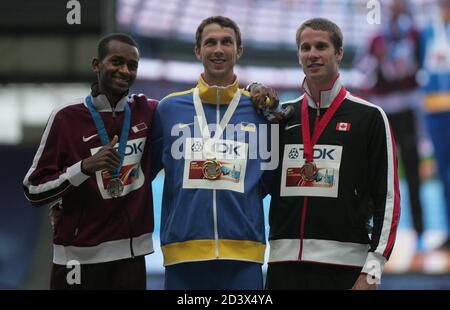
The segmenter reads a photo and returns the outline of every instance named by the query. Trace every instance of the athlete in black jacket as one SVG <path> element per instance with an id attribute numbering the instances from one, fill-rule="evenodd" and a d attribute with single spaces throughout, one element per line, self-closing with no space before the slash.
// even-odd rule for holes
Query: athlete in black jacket
<path id="1" fill-rule="evenodd" d="M 340 81 L 338 67 L 343 55 L 342 34 L 338 26 L 326 19 L 315 18 L 304 23 L 297 32 L 297 43 L 299 60 L 306 76 L 302 86 L 306 94 L 288 104 L 294 107 L 294 116 L 280 128 L 280 162 L 272 189 L 272 199 L 270 209 L 270 254 L 266 288 L 271 289 L 372 289 L 377 287 L 384 266 L 393 248 L 400 212 L 400 203 L 394 138 L 385 114 L 380 108 L 353 96 L 344 88 Z"/>

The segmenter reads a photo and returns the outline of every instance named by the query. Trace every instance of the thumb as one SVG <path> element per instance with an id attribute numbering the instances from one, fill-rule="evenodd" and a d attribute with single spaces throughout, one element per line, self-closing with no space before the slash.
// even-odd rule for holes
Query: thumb
<path id="1" fill-rule="evenodd" d="M 109 145 L 112 147 L 116 146 L 115 145 L 118 141 L 118 136 L 116 135 L 115 134 Z"/>

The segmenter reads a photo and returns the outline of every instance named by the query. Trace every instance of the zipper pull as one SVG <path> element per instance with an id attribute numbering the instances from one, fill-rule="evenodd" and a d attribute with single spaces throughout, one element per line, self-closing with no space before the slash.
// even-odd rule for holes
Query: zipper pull
<path id="1" fill-rule="evenodd" d="M 315 120 L 314 127 L 315 129 L 318 125 L 320 120 L 320 111 L 321 110 L 317 109 L 316 117 Z"/>
<path id="2" fill-rule="evenodd" d="M 74 236 L 77 237 L 79 229 L 77 226 L 75 230 Z"/>

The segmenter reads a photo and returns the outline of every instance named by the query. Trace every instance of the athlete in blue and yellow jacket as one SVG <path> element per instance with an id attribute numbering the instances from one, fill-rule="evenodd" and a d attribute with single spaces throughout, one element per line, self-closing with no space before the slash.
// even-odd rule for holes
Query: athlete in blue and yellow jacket
<path id="1" fill-rule="evenodd" d="M 197 29 L 195 55 L 202 62 L 204 70 L 195 88 L 185 92 L 169 95 L 161 101 L 156 111 L 152 144 L 152 151 L 154 168 L 153 175 L 164 167 L 165 175 L 162 205 L 161 230 L 161 244 L 164 257 L 166 289 L 263 289 L 262 269 L 265 249 L 265 232 L 262 200 L 266 193 L 263 181 L 278 164 L 276 156 L 270 159 L 268 126 L 265 119 L 255 111 L 248 92 L 239 89 L 237 77 L 234 73 L 234 65 L 243 53 L 240 31 L 235 22 L 226 17 L 217 16 L 204 19 Z M 261 93 L 259 99 L 264 98 L 266 105 L 276 101 L 276 96 Z"/>
<path id="2" fill-rule="evenodd" d="M 196 88 L 184 92 L 171 94 L 162 100 L 158 107 L 155 119 L 154 160 L 156 171 L 163 167 L 165 171 L 165 178 L 162 205 L 161 232 L 161 244 L 166 268 L 181 263 L 185 269 L 188 263 L 216 260 L 221 266 L 228 260 L 256 263 L 259 269 L 264 260 L 265 242 L 263 208 L 262 199 L 265 195 L 262 181 L 264 160 L 261 155 L 267 149 L 269 128 L 265 123 L 265 119 L 255 112 L 248 92 L 238 88 L 238 80 L 226 87 L 208 86 L 201 77 Z M 232 109 L 233 100 L 240 96 L 235 112 L 231 116 L 223 135 L 211 143 L 211 158 L 215 158 L 219 166 L 208 167 L 206 151 L 207 144 L 203 138 L 194 102 L 197 92 L 208 124 L 214 124 L 209 127 L 213 133 L 217 123 L 226 118 L 227 111 Z M 225 280 L 224 286 L 214 287 L 212 283 L 210 288 L 236 288 L 229 281 Z M 212 168 L 209 175 L 205 170 Z M 196 288 L 189 284 L 186 288 Z M 254 279 L 256 284 L 261 281 Z"/>

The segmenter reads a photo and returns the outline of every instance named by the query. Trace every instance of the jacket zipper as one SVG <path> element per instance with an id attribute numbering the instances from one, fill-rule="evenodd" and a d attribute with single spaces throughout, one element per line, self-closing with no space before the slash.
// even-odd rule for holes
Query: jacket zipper
<path id="1" fill-rule="evenodd" d="M 112 106 L 111 104 L 112 114 L 113 119 L 115 119 L 116 115 L 116 106 Z"/>
<path id="2" fill-rule="evenodd" d="M 304 231 L 306 218 L 308 206 L 309 204 L 308 197 L 304 197 L 304 201 L 303 205 L 301 222 L 300 231 L 300 244 L 299 255 L 298 257 L 299 261 L 302 261 L 303 249 Z M 319 99 L 319 104 L 317 105 L 318 107 L 316 111 L 316 116 L 315 120 L 314 127 L 316 127 L 319 121 L 320 115 L 320 101 Z"/>
<path id="3" fill-rule="evenodd" d="M 133 227 L 128 213 L 124 208 L 124 212 L 128 222 L 130 231 L 130 245 L 129 243 L 131 258 L 135 258 L 135 256 L 133 246 L 133 237 L 134 233 L 133 232 Z M 113 106 L 115 107 L 111 106 L 112 110 L 112 114 L 114 125 L 114 129 L 115 133 L 117 131 L 116 116 L 116 109 L 117 105 Z"/>
<path id="4" fill-rule="evenodd" d="M 135 256 L 133 246 L 133 238 L 134 232 L 133 234 L 133 229 L 130 218 L 128 213 L 124 208 L 124 212 L 126 216 L 129 225 L 130 233 L 130 249 L 131 257 L 134 258 L 135 258 Z"/>
<path id="5" fill-rule="evenodd" d="M 304 197 L 304 201 L 303 206 L 301 223 L 300 230 L 300 246 L 299 255 L 298 257 L 299 261 L 302 261 L 303 247 L 304 233 L 304 229 L 306 218 L 307 211 L 308 205 L 308 197 Z"/>
<path id="6" fill-rule="evenodd" d="M 219 245 L 218 228 L 217 209 L 217 205 L 216 196 L 217 194 L 215 189 L 213 189 L 213 208 L 214 228 L 215 248 L 215 254 L 216 258 L 219 258 Z M 220 88 L 217 88 L 216 99 L 216 127 L 220 122 Z M 217 131 L 217 126 L 216 129 Z"/>

